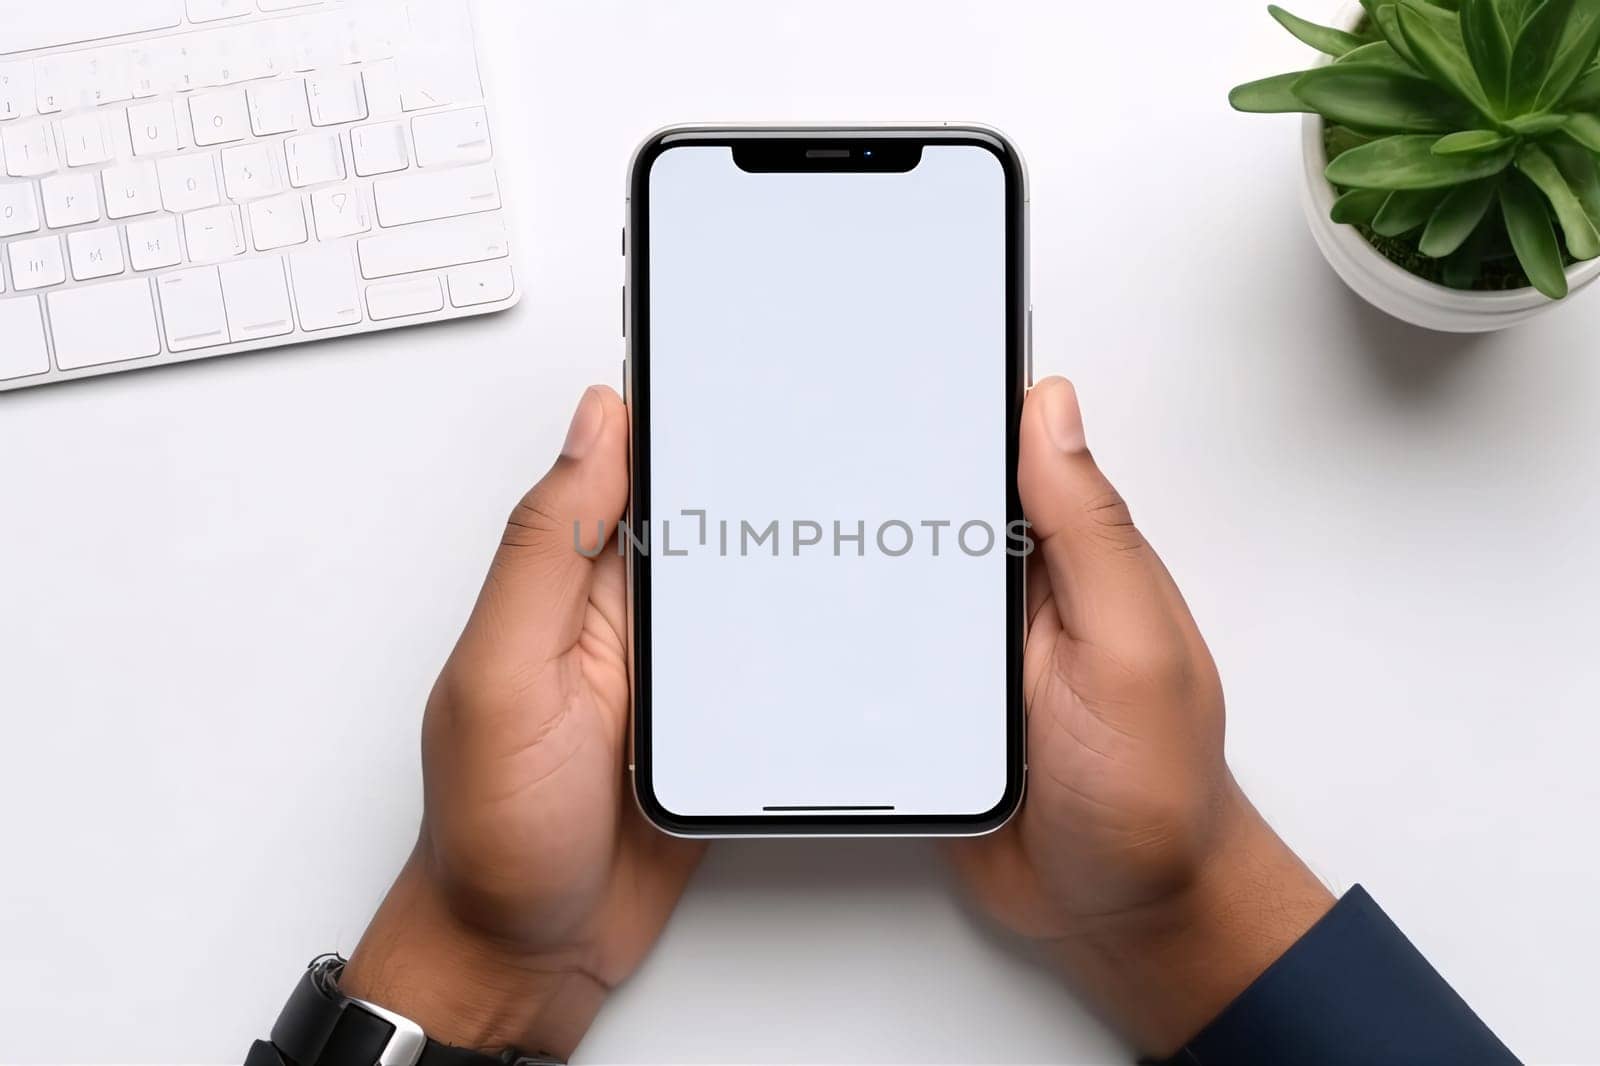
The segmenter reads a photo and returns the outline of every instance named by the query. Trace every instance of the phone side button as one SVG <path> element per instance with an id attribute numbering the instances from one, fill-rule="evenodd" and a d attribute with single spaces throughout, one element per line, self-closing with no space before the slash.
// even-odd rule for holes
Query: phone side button
<path id="1" fill-rule="evenodd" d="M 1027 338 L 1027 355 L 1026 360 L 1027 384 L 1030 388 L 1035 384 L 1034 369 L 1034 308 L 1030 305 L 1028 311 Z"/>
<path id="2" fill-rule="evenodd" d="M 627 293 L 626 284 L 622 288 L 621 300 L 622 310 L 622 334 L 625 339 L 627 336 Z"/>
<path id="3" fill-rule="evenodd" d="M 621 395 L 625 405 L 629 400 L 628 378 L 628 362 L 626 358 L 622 361 L 621 384 Z"/>

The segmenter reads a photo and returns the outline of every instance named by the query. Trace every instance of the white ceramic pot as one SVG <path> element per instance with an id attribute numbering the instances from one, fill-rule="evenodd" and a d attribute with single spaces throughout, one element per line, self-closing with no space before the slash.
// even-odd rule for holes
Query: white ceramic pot
<path id="1" fill-rule="evenodd" d="M 1304 189 L 1303 202 L 1313 236 L 1330 265 L 1353 291 L 1377 308 L 1401 320 L 1432 330 L 1456 333 L 1484 333 L 1508 328 L 1554 307 L 1555 303 L 1533 288 L 1494 292 L 1470 292 L 1447 287 L 1419 278 L 1376 251 L 1355 227 L 1334 223 L 1329 215 L 1337 194 L 1324 176 L 1327 164 L 1323 120 L 1317 115 L 1306 115 L 1303 123 Z M 1575 264 L 1566 272 L 1573 295 L 1600 277 L 1600 259 Z M 1364 13 L 1359 3 L 1350 3 L 1342 11 L 1335 25 L 1353 31 Z"/>

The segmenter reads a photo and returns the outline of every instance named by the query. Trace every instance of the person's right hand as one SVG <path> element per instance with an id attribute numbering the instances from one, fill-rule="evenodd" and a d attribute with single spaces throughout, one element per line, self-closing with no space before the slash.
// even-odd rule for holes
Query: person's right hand
<path id="1" fill-rule="evenodd" d="M 1000 834 L 952 846 L 957 864 L 983 907 L 1012 930 L 1046 943 L 1081 991 L 1146 1053 L 1168 1055 L 1199 1031 L 1332 907 L 1332 897 L 1247 802 L 1224 761 L 1224 694 L 1213 660 L 1173 579 L 1132 521 L 1129 509 L 1090 456 L 1074 387 L 1059 377 L 1037 385 L 1027 400 L 1022 423 L 1019 489 L 1039 552 L 1030 562 L 1029 633 L 1025 658 L 1029 778 L 1025 808 Z"/>

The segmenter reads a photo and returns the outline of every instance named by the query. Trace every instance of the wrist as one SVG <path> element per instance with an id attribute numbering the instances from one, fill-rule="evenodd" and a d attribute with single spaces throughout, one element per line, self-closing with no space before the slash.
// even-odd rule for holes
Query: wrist
<path id="1" fill-rule="evenodd" d="M 1209 1024 L 1334 906 L 1334 898 L 1233 785 L 1216 843 L 1184 889 L 1168 898 L 1130 912 L 1101 919 L 1083 933 L 1054 943 L 1055 953 L 1069 976 L 1146 1055 L 1170 1056 Z"/>
<path id="2" fill-rule="evenodd" d="M 549 1054 L 569 1058 L 601 1007 L 607 990 L 580 969 L 544 955 L 520 950 L 466 926 L 451 911 L 420 855 L 414 855 L 393 885 L 344 970 L 340 985 L 345 995 L 389 1009 L 418 1024 L 433 1041 L 495 1055 L 512 1048 L 528 1054 Z"/>

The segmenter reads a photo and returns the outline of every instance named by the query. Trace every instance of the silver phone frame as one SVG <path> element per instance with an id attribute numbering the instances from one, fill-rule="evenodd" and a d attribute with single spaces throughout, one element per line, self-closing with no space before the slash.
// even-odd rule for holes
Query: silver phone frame
<path id="1" fill-rule="evenodd" d="M 1024 155 L 1002 130 L 983 123 L 944 121 L 876 123 L 683 123 L 661 127 L 642 140 L 631 155 L 627 171 L 622 249 L 625 280 L 635 277 L 636 242 L 633 238 L 633 191 L 641 162 L 654 147 L 678 135 L 788 139 L 798 135 L 848 139 L 870 139 L 872 135 L 926 133 L 932 136 L 969 134 L 992 139 L 1004 146 L 1016 163 L 1021 186 L 1020 265 L 1020 297 L 1027 313 L 1022 342 L 1024 392 L 1034 384 L 1033 307 L 1031 297 L 1031 180 Z M 1026 719 L 1024 714 L 1021 763 L 1014 800 L 998 822 L 973 831 L 920 830 L 910 827 L 872 828 L 872 819 L 861 819 L 864 831 L 813 829 L 794 831 L 763 829 L 748 831 L 692 831 L 666 824 L 654 816 L 639 790 L 635 743 L 638 719 L 637 671 L 635 650 L 636 552 L 626 552 L 628 661 L 630 686 L 628 775 L 636 806 L 648 821 L 664 834 L 684 839 L 841 839 L 976 838 L 999 832 L 1020 813 L 1027 791 Z M 622 295 L 624 348 L 622 375 L 624 400 L 631 406 L 638 393 L 635 354 L 638 288 L 625 282 Z M 633 480 L 630 476 L 630 501 L 625 521 L 631 524 L 634 511 Z M 629 434 L 630 474 L 636 467 L 633 433 Z M 1026 640 L 1026 617 L 1019 622 Z"/>

